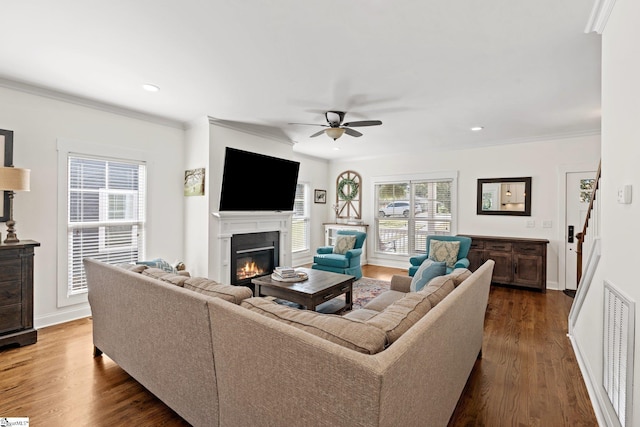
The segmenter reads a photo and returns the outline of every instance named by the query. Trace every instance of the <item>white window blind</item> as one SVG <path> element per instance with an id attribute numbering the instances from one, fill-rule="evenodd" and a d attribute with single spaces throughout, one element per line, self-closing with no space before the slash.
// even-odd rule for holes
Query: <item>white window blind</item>
<path id="1" fill-rule="evenodd" d="M 292 221 L 292 252 L 301 252 L 309 249 L 309 226 L 310 220 L 308 214 L 308 185 L 304 183 L 297 183 L 294 205 L 294 211 Z"/>
<path id="2" fill-rule="evenodd" d="M 400 255 L 409 255 L 426 252 L 426 238 L 430 235 L 452 235 L 453 223 L 456 213 L 453 195 L 455 190 L 456 180 L 451 177 L 434 177 L 428 178 L 417 177 L 399 181 L 375 183 L 375 189 L 376 205 L 378 213 L 375 223 L 377 240 L 376 252 Z"/>
<path id="3" fill-rule="evenodd" d="M 86 292 L 87 287 L 83 264 L 83 258 L 88 257 L 112 264 L 136 262 L 144 253 L 146 186 L 146 167 L 144 163 L 115 160 L 73 155 L 68 156 L 68 214 L 67 229 L 68 251 L 68 277 L 67 294 L 72 295 Z"/>

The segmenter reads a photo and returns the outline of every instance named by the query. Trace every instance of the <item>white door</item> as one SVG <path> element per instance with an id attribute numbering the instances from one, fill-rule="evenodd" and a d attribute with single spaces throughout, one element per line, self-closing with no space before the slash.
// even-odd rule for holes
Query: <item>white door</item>
<path id="1" fill-rule="evenodd" d="M 596 171 L 588 172 L 571 172 L 566 174 L 566 197 L 565 240 L 565 289 L 577 290 L 577 256 L 576 254 L 577 242 L 576 234 L 581 232 L 585 221 L 590 199 L 590 191 L 595 181 Z M 583 248 L 583 262 L 586 262 L 585 251 L 587 248 Z M 573 227 L 573 232 L 572 234 L 569 227 Z"/>

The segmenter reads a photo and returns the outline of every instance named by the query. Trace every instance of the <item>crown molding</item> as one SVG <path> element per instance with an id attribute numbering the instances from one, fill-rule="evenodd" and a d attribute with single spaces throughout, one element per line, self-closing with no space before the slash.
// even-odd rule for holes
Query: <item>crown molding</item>
<path id="1" fill-rule="evenodd" d="M 610 15 L 615 4 L 615 0 L 595 0 L 593 8 L 585 29 L 585 33 L 595 32 L 598 34 L 602 34 L 604 30 Z"/>
<path id="2" fill-rule="evenodd" d="M 270 139 L 277 142 L 293 146 L 294 142 L 279 128 L 271 126 L 257 124 L 251 123 L 226 120 L 219 119 L 214 117 L 208 116 L 208 120 L 210 124 L 226 128 L 264 138 Z"/>
<path id="3" fill-rule="evenodd" d="M 13 80 L 0 77 L 0 86 L 18 91 L 78 105 L 106 112 L 174 128 L 185 130 L 185 125 L 183 122 L 130 109 L 90 99 L 77 96 L 62 92 Z"/>

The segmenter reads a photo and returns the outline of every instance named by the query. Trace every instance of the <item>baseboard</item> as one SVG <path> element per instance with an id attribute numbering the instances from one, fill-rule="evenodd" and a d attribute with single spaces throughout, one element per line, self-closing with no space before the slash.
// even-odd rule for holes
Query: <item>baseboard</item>
<path id="1" fill-rule="evenodd" d="M 598 384 L 596 377 L 593 374 L 586 359 L 583 356 L 578 343 L 573 336 L 568 334 L 568 337 L 571 343 L 588 392 L 599 426 L 614 426 L 619 425 L 618 421 L 611 418 L 606 401 L 600 390 L 604 390 Z"/>
<path id="2" fill-rule="evenodd" d="M 83 304 L 75 308 L 59 313 L 52 313 L 40 316 L 34 317 L 34 327 L 37 329 L 67 322 L 91 316 L 91 310 L 88 304 Z"/>

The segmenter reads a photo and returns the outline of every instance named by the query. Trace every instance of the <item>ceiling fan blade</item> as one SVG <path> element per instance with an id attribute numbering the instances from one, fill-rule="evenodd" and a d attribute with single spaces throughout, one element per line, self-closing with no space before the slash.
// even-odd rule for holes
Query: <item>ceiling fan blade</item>
<path id="1" fill-rule="evenodd" d="M 328 127 L 327 125 L 323 124 L 319 124 L 301 123 L 287 123 L 290 125 L 302 125 L 313 126 L 317 126 Z"/>
<path id="2" fill-rule="evenodd" d="M 312 138 L 320 135 L 324 133 L 325 131 L 323 130 L 321 130 L 311 135 L 310 138 Z"/>
<path id="3" fill-rule="evenodd" d="M 359 137 L 363 135 L 363 134 L 355 130 L 348 128 L 344 127 L 345 133 L 351 136 L 355 137 Z"/>
<path id="4" fill-rule="evenodd" d="M 383 123 L 379 120 L 367 120 L 363 121 L 356 121 L 343 124 L 343 126 L 348 127 L 358 127 L 371 126 L 380 125 Z"/>

